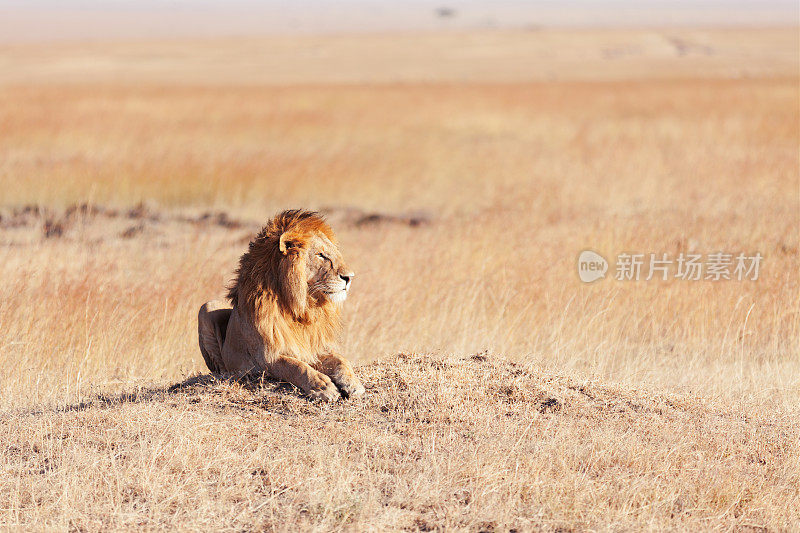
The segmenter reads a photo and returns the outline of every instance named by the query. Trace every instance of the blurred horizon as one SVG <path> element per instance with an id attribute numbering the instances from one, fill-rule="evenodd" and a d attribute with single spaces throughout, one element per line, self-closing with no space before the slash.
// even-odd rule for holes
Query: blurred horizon
<path id="1" fill-rule="evenodd" d="M 78 0 L 65 7 L 64 3 L 53 0 L 0 0 L 0 43 L 134 39 L 234 37 L 292 34 L 356 33 L 493 29 L 534 30 L 552 28 L 743 27 L 798 26 L 798 3 L 785 0 L 691 1 L 679 0 L 660 0 L 643 3 L 632 0 L 601 2 L 589 0 L 548 1 L 502 0 L 495 2 L 476 0 L 413 0 L 401 3 L 391 3 L 378 0 L 304 0 L 293 2 L 282 0 L 236 0 L 225 2 L 218 0 Z"/>

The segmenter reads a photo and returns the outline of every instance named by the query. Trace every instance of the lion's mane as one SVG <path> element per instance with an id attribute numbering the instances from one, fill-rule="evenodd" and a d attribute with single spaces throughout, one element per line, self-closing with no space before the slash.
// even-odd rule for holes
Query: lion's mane
<path id="1" fill-rule="evenodd" d="M 325 299 L 317 301 L 307 293 L 305 260 L 299 250 L 305 247 L 312 236 L 317 233 L 322 233 L 335 244 L 335 237 L 330 227 L 318 213 L 304 210 L 289 210 L 273 218 L 251 241 L 247 252 L 242 255 L 235 277 L 229 288 L 228 297 L 242 318 L 252 323 L 264 340 L 272 349 L 272 356 L 276 356 L 285 351 L 308 363 L 316 360 L 316 354 L 322 352 L 335 341 L 340 329 L 340 307 Z"/>

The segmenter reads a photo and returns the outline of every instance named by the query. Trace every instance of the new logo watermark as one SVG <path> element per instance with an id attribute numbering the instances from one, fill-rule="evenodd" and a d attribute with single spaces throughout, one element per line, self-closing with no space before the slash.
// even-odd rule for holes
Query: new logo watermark
<path id="1" fill-rule="evenodd" d="M 754 281 L 758 279 L 763 256 L 758 252 L 749 255 L 742 252 L 730 253 L 720 251 L 708 254 L 682 253 L 672 256 L 667 253 L 621 253 L 617 255 L 614 270 L 614 279 L 618 281 L 649 281 L 655 278 L 661 280 L 676 279 L 688 281 L 708 280 L 713 281 L 727 280 L 744 281 Z M 579 254 L 577 265 L 579 278 L 586 284 L 605 278 L 610 263 L 600 254 L 592 250 L 584 250 Z"/>
<path id="2" fill-rule="evenodd" d="M 584 250 L 579 254 L 578 261 L 578 274 L 582 282 L 589 283 L 604 278 L 608 269 L 608 262 L 603 256 L 591 250 Z"/>

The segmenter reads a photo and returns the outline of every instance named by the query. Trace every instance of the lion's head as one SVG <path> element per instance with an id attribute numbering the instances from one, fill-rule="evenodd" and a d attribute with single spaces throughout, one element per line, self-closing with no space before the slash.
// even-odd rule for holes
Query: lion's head
<path id="1" fill-rule="evenodd" d="M 241 258 L 236 278 L 230 288 L 228 296 L 234 305 L 242 306 L 256 318 L 260 315 L 259 309 L 267 305 L 275 307 L 289 318 L 302 323 L 312 322 L 323 315 L 330 319 L 338 317 L 338 306 L 346 299 L 354 274 L 345 264 L 331 228 L 318 213 L 301 210 L 287 210 L 272 218 L 249 244 L 249 249 Z"/>

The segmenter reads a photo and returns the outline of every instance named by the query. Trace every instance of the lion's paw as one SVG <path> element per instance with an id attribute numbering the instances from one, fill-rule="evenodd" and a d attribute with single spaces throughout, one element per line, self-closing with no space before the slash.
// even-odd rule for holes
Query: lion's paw
<path id="1" fill-rule="evenodd" d="M 346 380 L 336 380 L 336 384 L 345 398 L 353 398 L 362 396 L 365 392 L 365 389 L 362 383 L 357 378 L 353 377 Z"/>
<path id="2" fill-rule="evenodd" d="M 334 402 L 341 399 L 341 393 L 330 379 L 322 381 L 319 385 L 312 388 L 307 393 L 310 398 L 330 402 Z"/>

